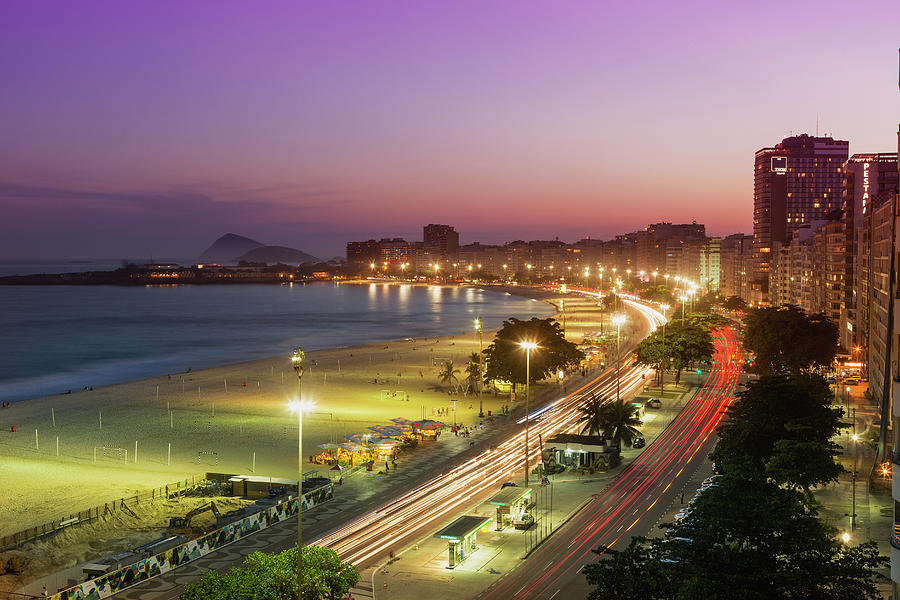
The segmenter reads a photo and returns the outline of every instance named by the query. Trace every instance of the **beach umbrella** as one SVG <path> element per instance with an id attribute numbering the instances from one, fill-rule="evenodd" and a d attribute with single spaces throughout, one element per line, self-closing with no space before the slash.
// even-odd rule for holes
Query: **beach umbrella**
<path id="1" fill-rule="evenodd" d="M 367 450 L 366 446 L 359 443 L 353 442 L 344 443 L 340 444 L 340 447 L 346 450 L 350 451 L 354 451 Z"/>
<path id="2" fill-rule="evenodd" d="M 403 418 L 393 418 L 395 419 L 390 419 L 390 421 L 398 425 L 410 425 L 411 423 L 412 422 L 407 419 Z"/>
<path id="3" fill-rule="evenodd" d="M 319 448 L 325 450 L 330 450 L 339 448 L 340 446 L 336 444 L 330 443 L 324 443 L 326 444 L 321 444 L 317 446 Z"/>
<path id="4" fill-rule="evenodd" d="M 424 420 L 416 421 L 412 423 L 412 426 L 417 429 L 429 430 L 440 429 L 444 426 L 442 423 L 431 420 L 426 419 Z"/>
<path id="5" fill-rule="evenodd" d="M 395 447 L 401 444 L 398 440 L 392 439 L 385 439 L 383 438 L 373 442 L 376 446 L 383 447 Z"/>

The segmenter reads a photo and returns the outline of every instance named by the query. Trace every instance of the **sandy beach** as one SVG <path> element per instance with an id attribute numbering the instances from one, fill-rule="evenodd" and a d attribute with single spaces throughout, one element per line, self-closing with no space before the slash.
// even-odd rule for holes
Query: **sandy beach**
<path id="1" fill-rule="evenodd" d="M 232 364 L 204 370 L 169 374 L 105 387 L 28 400 L 0 410 L 0 504 L 5 509 L 0 517 L 0 535 L 10 534 L 70 513 L 204 472 L 251 473 L 268 476 L 297 478 L 297 417 L 287 406 L 297 395 L 297 379 L 287 355 L 269 359 Z M 452 398 L 457 398 L 456 421 L 470 426 L 478 421 L 478 397 L 449 396 L 438 380 L 438 364 L 449 359 L 462 370 L 469 355 L 478 351 L 477 335 L 469 333 L 436 338 L 398 341 L 307 353 L 302 395 L 317 406 L 303 418 L 303 460 L 321 451 L 316 446 L 332 441 L 343 442 L 346 434 L 368 432 L 368 426 L 390 424 L 389 418 L 433 418 L 452 424 Z M 565 298 L 568 339 L 579 343 L 585 331 L 600 328 L 595 302 L 569 294 Z M 547 291 L 510 288 L 510 292 L 558 304 L 559 296 Z M 509 397 L 485 395 L 484 410 L 499 411 Z M 323 471 L 322 465 L 304 464 L 304 472 Z M 484 346 L 493 340 L 493 332 L 484 331 Z M 435 416 L 438 409 L 451 411 L 444 417 Z"/>

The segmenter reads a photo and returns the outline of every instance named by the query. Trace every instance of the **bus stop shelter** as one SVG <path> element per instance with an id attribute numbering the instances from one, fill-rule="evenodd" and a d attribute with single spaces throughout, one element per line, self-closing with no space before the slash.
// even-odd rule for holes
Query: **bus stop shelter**
<path id="1" fill-rule="evenodd" d="M 489 500 L 490 504 L 496 507 L 496 527 L 497 531 L 501 531 L 504 527 L 526 521 L 524 515 L 528 514 L 528 510 L 531 505 L 532 488 L 527 488 L 510 486 L 502 489 Z"/>
<path id="2" fill-rule="evenodd" d="M 448 540 L 448 556 L 449 560 L 447 568 L 453 569 L 477 549 L 476 533 L 486 528 L 490 524 L 491 518 L 476 516 L 461 516 L 436 534 L 435 537 Z"/>

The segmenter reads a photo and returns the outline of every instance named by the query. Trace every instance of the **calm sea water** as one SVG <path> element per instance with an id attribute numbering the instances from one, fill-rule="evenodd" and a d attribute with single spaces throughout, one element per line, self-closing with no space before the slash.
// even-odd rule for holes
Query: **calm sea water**
<path id="1" fill-rule="evenodd" d="M 411 337 L 415 338 L 472 331 L 473 317 L 482 316 L 486 328 L 497 327 L 507 317 L 549 316 L 553 311 L 547 304 L 516 296 L 474 289 L 385 285 L 338 285 L 326 283 L 294 286 L 260 285 L 145 287 L 93 286 L 0 286 L 0 399 L 13 401 L 164 374 L 286 354 L 299 344 L 310 350 Z"/>

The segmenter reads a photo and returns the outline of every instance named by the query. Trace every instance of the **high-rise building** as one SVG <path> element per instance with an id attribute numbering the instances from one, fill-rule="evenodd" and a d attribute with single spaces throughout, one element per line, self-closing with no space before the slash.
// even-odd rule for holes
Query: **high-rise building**
<path id="1" fill-rule="evenodd" d="M 864 362 L 869 342 L 867 331 L 871 322 L 868 308 L 872 294 L 874 273 L 871 269 L 873 245 L 879 247 L 880 242 L 874 236 L 874 227 L 883 217 L 873 220 L 872 212 L 883 204 L 898 185 L 897 153 L 868 153 L 852 155 L 844 166 L 843 189 L 843 208 L 845 228 L 845 265 L 842 319 L 840 328 L 841 344 L 844 349 L 860 348 L 861 356 L 856 357 Z"/>
<path id="2" fill-rule="evenodd" d="M 749 299 L 749 282 L 751 267 L 752 246 L 753 236 L 739 233 L 728 236 L 722 240 L 720 254 L 720 271 L 721 275 L 720 288 L 720 294 L 724 297 L 737 296 L 745 299 Z"/>
<path id="3" fill-rule="evenodd" d="M 424 244 L 426 252 L 436 257 L 442 262 L 446 262 L 455 260 L 459 245 L 459 235 L 453 226 L 437 224 L 429 224 L 424 227 Z"/>
<path id="4" fill-rule="evenodd" d="M 754 272 L 751 301 L 758 304 L 767 304 L 771 261 L 774 244 L 789 242 L 793 231 L 809 222 L 822 219 L 841 204 L 843 165 L 848 156 L 849 142 L 827 137 L 815 137 L 803 134 L 784 139 L 774 147 L 760 149 L 755 153 L 754 172 Z"/>

